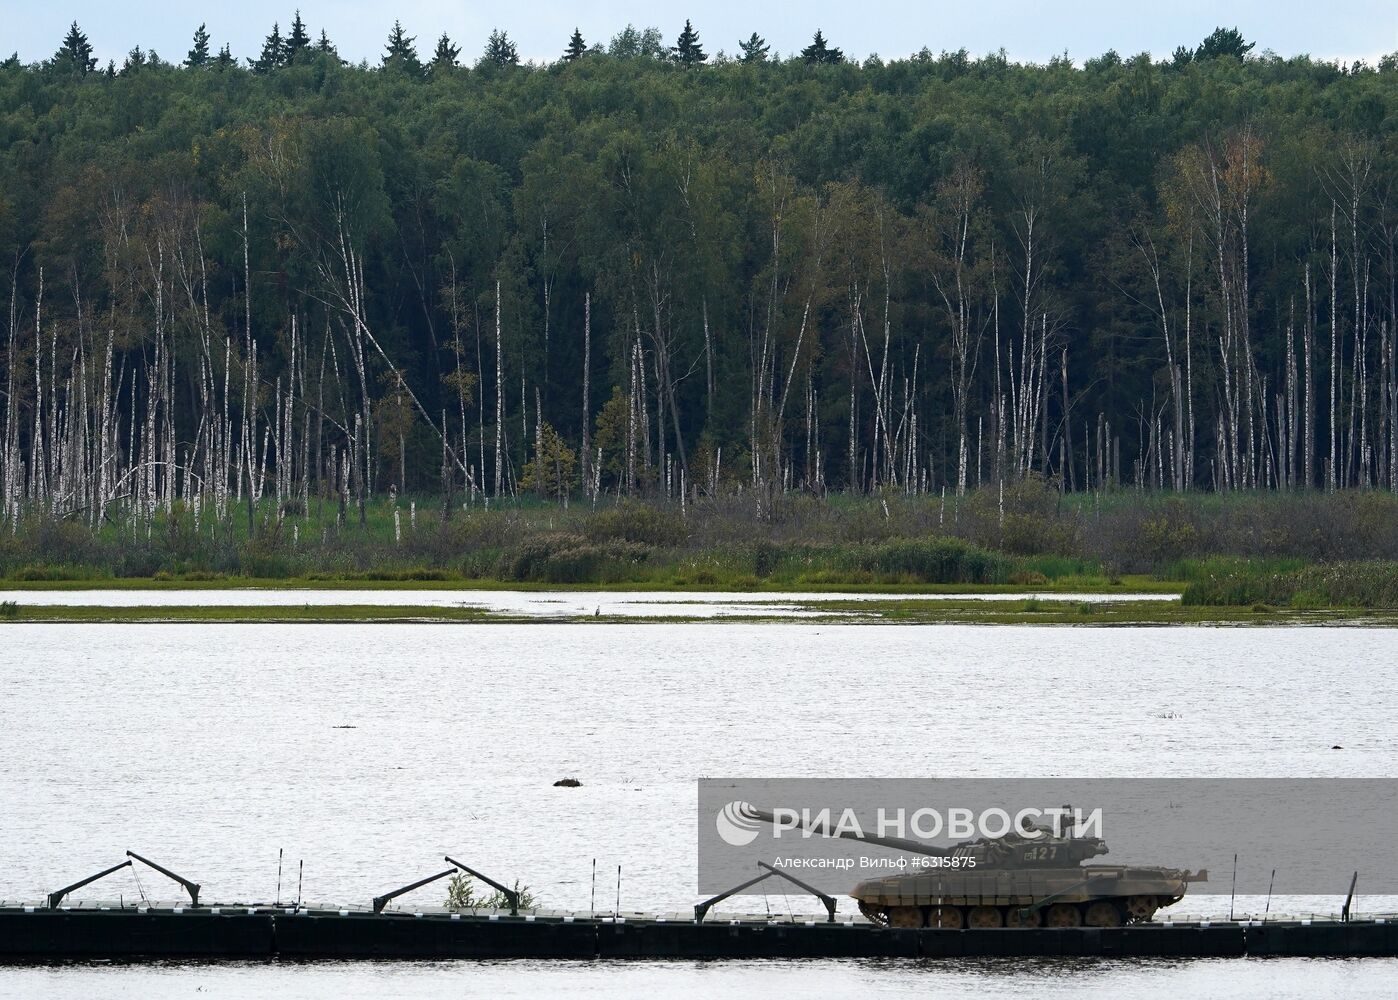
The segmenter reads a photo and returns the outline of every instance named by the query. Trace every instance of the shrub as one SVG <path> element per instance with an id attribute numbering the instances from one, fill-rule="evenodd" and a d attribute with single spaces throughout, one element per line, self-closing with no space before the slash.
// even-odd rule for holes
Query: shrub
<path id="1" fill-rule="evenodd" d="M 1009 575 L 1008 582 L 1015 585 L 1035 586 L 1046 584 L 1049 580 L 1044 574 L 1035 570 L 1018 570 Z"/>
<path id="2" fill-rule="evenodd" d="M 238 554 L 238 569 L 240 574 L 247 577 L 271 579 L 284 579 L 295 575 L 290 561 L 285 554 L 276 548 L 272 543 L 259 539 L 245 544 Z M 147 572 L 134 575 L 151 575 Z"/>
<path id="3" fill-rule="evenodd" d="M 30 582 L 58 581 L 79 580 L 89 578 L 89 574 L 78 568 L 69 566 L 37 564 L 22 567 L 10 573 L 10 578 L 17 581 Z"/>
<path id="4" fill-rule="evenodd" d="M 767 541 L 759 541 L 752 548 L 754 574 L 760 578 L 766 578 L 774 572 L 783 556 L 783 550 L 774 543 Z"/>
<path id="5" fill-rule="evenodd" d="M 909 540 L 886 543 L 866 550 L 859 560 L 860 567 L 876 573 L 909 578 L 916 582 L 939 584 L 980 584 L 1001 583 L 1008 579 L 1013 564 L 1006 557 L 986 551 L 959 540 L 950 538 L 936 538 L 927 540 Z"/>
<path id="6" fill-rule="evenodd" d="M 678 545 L 684 540 L 684 524 L 676 512 L 632 501 L 626 501 L 614 507 L 598 510 L 587 521 L 585 529 L 588 539 L 595 542 L 618 540 L 662 547 Z"/>
<path id="7" fill-rule="evenodd" d="M 580 535 L 546 534 L 526 541 L 504 552 L 500 557 L 497 570 L 498 577 L 503 580 L 528 581 L 542 579 L 542 568 L 554 553 L 581 546 L 586 542 Z"/>
<path id="8" fill-rule="evenodd" d="M 626 579 L 636 566 L 648 559 L 653 550 L 644 544 L 616 540 L 595 544 L 575 535 L 555 534 L 531 540 L 505 553 L 499 560 L 498 574 L 501 579 L 523 582 L 571 583 L 616 582 Z"/>

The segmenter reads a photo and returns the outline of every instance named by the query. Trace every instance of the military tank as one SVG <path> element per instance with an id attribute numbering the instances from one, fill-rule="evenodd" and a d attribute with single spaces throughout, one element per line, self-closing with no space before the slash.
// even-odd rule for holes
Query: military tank
<path id="1" fill-rule="evenodd" d="M 1083 864 L 1109 851 L 1103 838 L 1077 835 L 1076 826 L 1060 827 L 1057 836 L 1050 826 L 1031 825 L 997 838 L 982 838 L 940 847 L 909 839 L 809 826 L 812 832 L 879 845 L 920 856 L 927 860 L 910 864 L 910 871 L 861 881 L 850 893 L 867 919 L 878 924 L 901 928 L 1109 927 L 1150 921 L 1158 909 L 1181 901 L 1190 883 L 1207 881 L 1207 872 L 1134 865 Z M 773 823 L 773 814 L 757 810 L 758 817 Z"/>

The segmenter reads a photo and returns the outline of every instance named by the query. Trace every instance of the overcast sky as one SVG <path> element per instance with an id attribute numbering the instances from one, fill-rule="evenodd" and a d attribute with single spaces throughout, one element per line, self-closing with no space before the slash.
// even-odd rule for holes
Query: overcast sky
<path id="1" fill-rule="evenodd" d="M 1193 45 L 1218 25 L 1235 26 L 1262 51 L 1375 61 L 1379 55 L 1398 50 L 1398 3 L 1393 0 L 1157 0 L 1147 3 L 1130 0 L 982 0 L 954 3 L 937 0 L 810 0 L 797 4 L 763 4 L 737 0 L 678 3 L 667 0 L 518 0 L 508 3 L 461 0 L 399 0 L 392 4 L 361 0 L 300 0 L 300 12 L 315 36 L 323 26 L 346 59 L 377 61 L 393 18 L 399 18 L 425 55 L 445 30 L 473 62 L 492 28 L 499 27 L 517 41 L 522 58 L 551 61 L 560 55 L 575 24 L 589 43 L 606 40 L 629 23 L 658 26 L 670 43 L 690 16 L 707 51 L 735 51 L 737 41 L 756 30 L 784 55 L 804 47 L 817 27 L 850 57 L 903 57 L 925 46 L 934 51 L 966 48 L 977 55 L 1002 48 L 1015 60 L 1042 61 L 1065 51 L 1078 62 L 1113 48 L 1123 56 L 1146 51 L 1163 58 L 1181 44 Z M 0 50 L 31 62 L 52 55 L 72 19 L 77 19 L 101 59 L 119 58 L 137 43 L 171 61 L 183 59 L 197 23 L 206 21 L 216 47 L 228 42 L 236 56 L 255 56 L 274 21 L 288 25 L 298 0 L 239 0 L 235 3 L 189 0 L 0 0 Z"/>

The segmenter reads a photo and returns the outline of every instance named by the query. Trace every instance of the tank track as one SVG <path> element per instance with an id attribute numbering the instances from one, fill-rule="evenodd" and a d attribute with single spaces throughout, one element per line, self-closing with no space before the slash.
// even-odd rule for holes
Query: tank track
<path id="1" fill-rule="evenodd" d="M 1129 906 L 1130 897 L 1103 897 L 1096 901 L 1114 904 L 1118 917 L 1115 926 L 1149 922 L 1160 907 L 1176 901 L 1157 898 L 1151 901 L 1154 905 L 1143 907 L 1134 914 Z M 870 922 L 882 927 L 890 927 L 892 922 L 888 908 L 858 901 L 859 912 Z M 1075 909 L 1078 914 L 1078 920 L 1065 926 L 1087 926 L 1087 913 L 1088 903 L 1071 903 L 1062 905 Z M 972 907 L 955 904 L 946 904 L 947 908 L 957 911 L 961 919 L 959 926 L 964 927 L 968 925 L 967 917 Z M 1010 907 L 997 907 L 1001 912 L 1001 921 L 999 926 L 1012 928 L 1009 918 Z M 928 907 L 923 906 L 923 927 L 928 925 Z M 1047 911 L 1040 911 L 1043 917 L 1047 917 Z"/>

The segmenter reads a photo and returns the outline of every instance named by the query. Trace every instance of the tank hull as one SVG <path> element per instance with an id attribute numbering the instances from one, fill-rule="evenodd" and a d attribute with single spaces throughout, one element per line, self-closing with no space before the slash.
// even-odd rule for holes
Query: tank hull
<path id="1" fill-rule="evenodd" d="M 1111 926 L 1148 921 L 1158 909 L 1178 902 L 1188 889 L 1188 873 L 1170 869 L 1130 866 L 1098 865 L 1056 869 L 1051 868 L 943 871 L 889 876 L 863 881 L 850 893 L 867 917 L 877 922 L 906 927 L 931 926 L 951 927 L 1038 926 L 1042 921 L 1051 926 Z"/>

